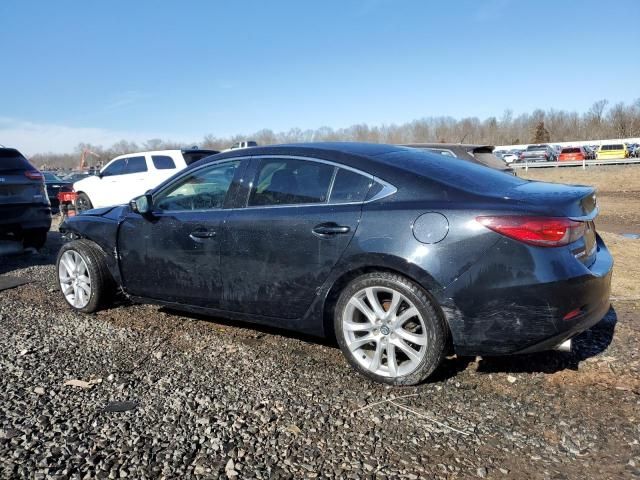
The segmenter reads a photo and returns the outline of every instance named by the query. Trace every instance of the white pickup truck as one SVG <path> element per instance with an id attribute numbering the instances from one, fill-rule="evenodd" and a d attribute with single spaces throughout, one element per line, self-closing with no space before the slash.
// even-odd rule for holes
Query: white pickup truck
<path id="1" fill-rule="evenodd" d="M 84 210 L 127 203 L 133 198 L 145 193 L 187 166 L 205 157 L 219 152 L 212 150 L 192 149 L 190 150 L 164 150 L 133 153 L 119 156 L 110 161 L 97 175 L 85 178 L 74 183 L 74 190 L 77 194 L 76 203 L 76 211 L 80 212 Z"/>

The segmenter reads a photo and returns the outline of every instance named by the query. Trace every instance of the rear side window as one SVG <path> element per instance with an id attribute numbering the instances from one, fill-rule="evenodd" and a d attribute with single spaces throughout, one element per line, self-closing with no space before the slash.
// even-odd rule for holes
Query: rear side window
<path id="1" fill-rule="evenodd" d="M 34 168 L 28 161 L 21 153 L 14 149 L 0 149 L 0 171 L 16 171 L 34 170 Z"/>
<path id="2" fill-rule="evenodd" d="M 333 204 L 340 203 L 363 202 L 373 181 L 370 177 L 345 169 L 339 169 L 336 175 L 328 202 Z"/>
<path id="3" fill-rule="evenodd" d="M 122 174 L 131 174 L 135 173 L 146 172 L 147 170 L 146 160 L 144 156 L 140 156 L 136 157 L 130 157 L 126 159 L 126 165 L 125 170 Z"/>
<path id="4" fill-rule="evenodd" d="M 170 169 L 174 169 L 176 168 L 174 160 L 170 156 L 160 155 L 153 155 L 152 160 L 154 167 L 159 170 Z"/>
<path id="5" fill-rule="evenodd" d="M 336 167 L 323 163 L 305 160 L 272 158 L 274 159 L 260 159 L 256 179 L 249 198 L 249 206 L 287 205 L 304 204 L 326 203 L 330 184 Z"/>

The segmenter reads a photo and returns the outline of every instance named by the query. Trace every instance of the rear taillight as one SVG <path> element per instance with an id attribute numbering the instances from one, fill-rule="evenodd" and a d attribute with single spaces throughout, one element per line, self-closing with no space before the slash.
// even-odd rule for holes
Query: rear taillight
<path id="1" fill-rule="evenodd" d="M 38 180 L 43 181 L 44 179 L 42 173 L 36 170 L 26 170 L 24 173 L 26 177 L 32 180 Z"/>
<path id="2" fill-rule="evenodd" d="M 63 192 L 59 192 L 57 195 L 58 200 L 63 203 L 68 202 L 75 202 L 77 195 L 77 193 L 73 191 L 67 191 Z"/>
<path id="3" fill-rule="evenodd" d="M 583 236 L 586 230 L 586 224 L 566 218 L 554 217 L 505 216 L 483 216 L 475 218 L 479 223 L 492 230 L 513 239 L 532 245 L 544 247 L 555 247 L 567 245 L 574 242 Z"/>

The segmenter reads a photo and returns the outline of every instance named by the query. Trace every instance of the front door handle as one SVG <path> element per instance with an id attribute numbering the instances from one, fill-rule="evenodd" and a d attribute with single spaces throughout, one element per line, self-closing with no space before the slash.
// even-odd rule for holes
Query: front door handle
<path id="1" fill-rule="evenodd" d="M 319 236 L 329 236 L 341 234 L 345 234 L 350 232 L 350 227 L 338 225 L 334 223 L 323 223 L 325 224 L 320 224 L 314 227 L 312 231 L 315 234 Z"/>
<path id="2" fill-rule="evenodd" d="M 197 230 L 190 233 L 189 237 L 195 240 L 196 239 L 206 239 L 213 238 L 217 235 L 215 231 L 207 230 Z"/>

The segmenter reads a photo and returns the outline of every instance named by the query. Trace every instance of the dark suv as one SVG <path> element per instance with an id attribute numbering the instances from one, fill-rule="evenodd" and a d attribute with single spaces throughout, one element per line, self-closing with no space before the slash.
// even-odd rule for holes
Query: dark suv
<path id="1" fill-rule="evenodd" d="M 51 206 L 47 195 L 42 173 L 29 163 L 27 159 L 16 149 L 8 148 L 0 148 L 0 236 L 8 235 L 17 240 L 21 240 L 25 247 L 39 248 L 44 245 L 51 222 Z"/>

